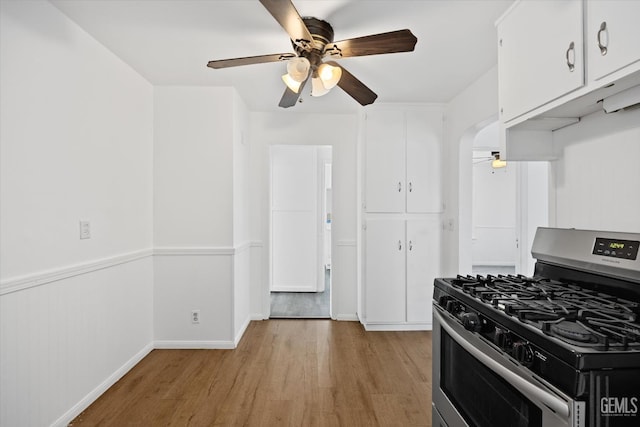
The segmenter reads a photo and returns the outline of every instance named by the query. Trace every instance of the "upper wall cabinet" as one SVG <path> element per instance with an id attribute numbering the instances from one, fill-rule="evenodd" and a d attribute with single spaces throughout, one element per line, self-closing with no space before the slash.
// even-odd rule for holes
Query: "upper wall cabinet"
<path id="1" fill-rule="evenodd" d="M 556 1 L 522 1 L 514 5 L 501 19 L 497 24 L 498 38 L 498 54 L 500 85 L 499 100 L 501 121 L 506 122 L 583 86 L 584 82 L 583 37 L 583 4 L 581 0 L 560 0 Z"/>
<path id="2" fill-rule="evenodd" d="M 501 156 L 507 160 L 550 160 L 557 157 L 553 142 L 553 131 L 578 123 L 581 117 L 603 110 L 606 100 L 640 85 L 640 1 L 592 0 L 533 1 L 518 0 L 498 21 L 499 96 L 501 131 L 500 138 Z M 623 96 L 626 102 L 633 102 L 635 95 Z"/>
<path id="3" fill-rule="evenodd" d="M 435 213 L 441 211 L 440 171 L 441 153 L 442 114 L 440 109 L 419 108 L 402 110 L 368 110 L 365 120 L 365 211 L 371 213 Z"/>
<path id="4" fill-rule="evenodd" d="M 601 0 L 597 1 L 587 1 L 587 25 L 586 32 L 587 36 L 586 47 L 588 62 L 588 79 L 592 81 L 600 79 L 628 65 L 640 60 L 640 1 L 628 1 Z"/>

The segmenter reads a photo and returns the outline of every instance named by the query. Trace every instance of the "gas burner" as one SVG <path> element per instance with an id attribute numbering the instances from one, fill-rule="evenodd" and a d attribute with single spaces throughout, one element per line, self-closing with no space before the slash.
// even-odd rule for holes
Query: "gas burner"
<path id="1" fill-rule="evenodd" d="M 596 291 L 571 283 L 543 278 L 514 275 L 459 276 L 450 280 L 451 285 L 494 309 L 504 313 L 536 328 L 547 334 L 565 341 L 571 344 L 595 346 L 605 349 L 613 345 L 627 349 L 630 343 L 640 344 L 640 326 L 637 322 L 640 304 Z"/>
<path id="2" fill-rule="evenodd" d="M 550 332 L 558 335 L 558 336 L 566 338 L 570 340 L 586 343 L 596 341 L 594 334 L 581 324 L 564 320 L 559 321 L 561 322 L 553 323 L 549 328 Z"/>

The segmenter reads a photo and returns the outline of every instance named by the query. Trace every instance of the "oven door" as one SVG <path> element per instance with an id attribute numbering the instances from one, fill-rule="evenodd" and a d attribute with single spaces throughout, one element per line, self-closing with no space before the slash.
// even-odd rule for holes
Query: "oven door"
<path id="1" fill-rule="evenodd" d="M 490 427 L 499 426 L 522 427 L 585 427 L 585 403 L 575 401 L 544 383 L 527 369 L 475 333 L 467 331 L 454 317 L 434 304 L 433 317 L 433 413 L 437 414 L 439 425 L 451 427 Z"/>

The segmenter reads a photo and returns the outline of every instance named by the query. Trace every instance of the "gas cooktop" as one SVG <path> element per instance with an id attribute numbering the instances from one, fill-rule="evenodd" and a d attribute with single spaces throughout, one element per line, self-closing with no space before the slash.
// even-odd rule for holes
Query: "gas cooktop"
<path id="1" fill-rule="evenodd" d="M 542 278 L 532 278 L 519 275 L 458 276 L 453 279 L 444 279 L 454 287 L 482 302 L 492 309 L 501 311 L 507 315 L 536 328 L 545 334 L 560 340 L 570 345 L 604 351 L 612 349 L 621 350 L 640 349 L 640 324 L 638 320 L 640 313 L 640 304 L 635 302 L 586 288 L 577 284 Z"/>

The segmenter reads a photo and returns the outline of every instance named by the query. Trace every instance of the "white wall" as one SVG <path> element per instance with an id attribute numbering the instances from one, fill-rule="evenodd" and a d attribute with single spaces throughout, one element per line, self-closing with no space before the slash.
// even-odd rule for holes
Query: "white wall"
<path id="1" fill-rule="evenodd" d="M 357 115 L 325 115 L 284 112 L 280 113 L 251 113 L 251 167 L 252 179 L 251 222 L 252 258 L 251 291 L 252 298 L 251 309 L 253 318 L 266 318 L 269 312 L 269 236 L 269 145 L 280 144 L 331 145 L 333 155 L 332 178 L 333 186 L 332 259 L 332 309 L 334 318 L 356 320 L 357 302 L 356 266 L 356 145 L 358 136 Z M 261 262 L 253 263 L 254 257 Z"/>
<path id="2" fill-rule="evenodd" d="M 552 163 L 553 179 L 556 191 L 555 207 L 555 223 L 557 227 L 631 232 L 640 232 L 640 109 L 606 115 L 599 112 L 583 118 L 579 124 L 562 129 L 554 133 L 554 144 L 560 159 Z"/>
<path id="3" fill-rule="evenodd" d="M 154 92 L 154 237 L 156 247 L 231 247 L 233 243 L 233 119 L 233 88 L 173 87 L 155 87 Z"/>
<path id="4" fill-rule="evenodd" d="M 47 2 L 4 2 L 0 3 L 1 58 L 0 65 L 0 153 L 1 169 L 0 246 L 2 257 L 0 268 L 0 426 L 65 424 L 151 349 L 152 337 L 152 135 L 152 86 Z M 79 240 L 79 219 L 91 222 L 91 239 Z"/>
<path id="5" fill-rule="evenodd" d="M 172 348 L 176 347 L 231 348 L 249 321 L 249 270 L 248 215 L 245 208 L 248 204 L 248 172 L 249 150 L 246 134 L 246 111 L 234 88 L 172 87 L 156 87 L 154 93 L 154 234 L 156 249 L 155 266 L 154 319 L 156 346 Z M 191 323 L 192 310 L 200 310 L 200 324 Z"/>
<path id="6" fill-rule="evenodd" d="M 442 239 L 445 256 L 443 258 L 443 276 L 455 275 L 462 271 L 471 271 L 471 201 L 472 145 L 475 134 L 481 129 L 497 119 L 498 103 L 497 66 L 491 69 L 470 86 L 458 95 L 445 107 L 443 161 L 444 165 L 442 178 L 445 209 Z"/>

